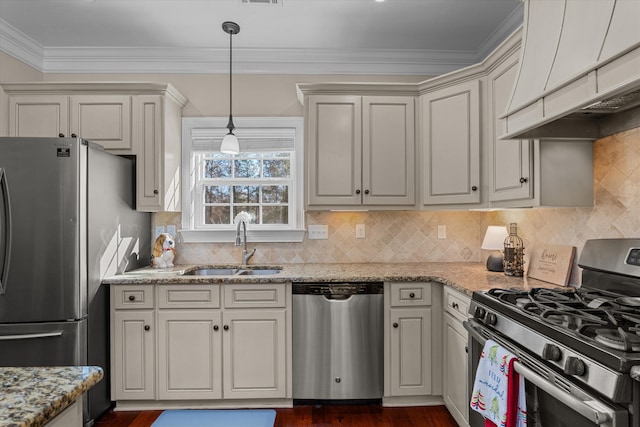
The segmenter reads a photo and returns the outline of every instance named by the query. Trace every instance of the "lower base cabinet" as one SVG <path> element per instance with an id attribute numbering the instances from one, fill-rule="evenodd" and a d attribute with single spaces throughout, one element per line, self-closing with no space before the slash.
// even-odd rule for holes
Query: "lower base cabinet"
<path id="1" fill-rule="evenodd" d="M 443 358 L 443 396 L 446 407 L 460 426 L 468 426 L 469 408 L 469 394 L 467 354 L 468 334 L 462 323 L 466 319 L 470 302 L 469 297 L 450 288 L 444 287 L 444 307 Z"/>
<path id="2" fill-rule="evenodd" d="M 291 360 L 287 338 L 290 334 L 290 314 L 286 309 L 290 304 L 290 284 L 274 284 L 208 285 L 115 285 L 111 287 L 112 314 L 112 399 L 119 401 L 211 401 L 223 399 L 291 399 L 291 388 L 289 384 Z"/>

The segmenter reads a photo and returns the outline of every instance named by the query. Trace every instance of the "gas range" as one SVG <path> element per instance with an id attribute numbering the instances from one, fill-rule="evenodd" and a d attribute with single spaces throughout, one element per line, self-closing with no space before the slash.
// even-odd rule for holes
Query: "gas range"
<path id="1" fill-rule="evenodd" d="M 485 331 L 496 333 L 507 340 L 512 348 L 520 349 L 519 357 L 529 365 L 541 364 L 552 368 L 559 377 L 584 386 L 614 402 L 630 402 L 632 398 L 632 381 L 640 367 L 640 239 L 600 239 L 587 241 L 577 264 L 584 269 L 581 288 L 568 287 L 551 289 L 539 288 L 526 291 L 510 289 L 494 289 L 484 292 L 474 292 L 469 312 Z"/>

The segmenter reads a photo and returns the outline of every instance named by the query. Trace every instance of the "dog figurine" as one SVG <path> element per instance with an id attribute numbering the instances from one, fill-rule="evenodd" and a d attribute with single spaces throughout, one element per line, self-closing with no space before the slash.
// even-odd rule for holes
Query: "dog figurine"
<path id="1" fill-rule="evenodd" d="M 155 268 L 171 268 L 174 266 L 173 262 L 176 254 L 175 251 L 175 239 L 168 233 L 161 233 L 156 239 L 151 260 L 152 266 Z"/>

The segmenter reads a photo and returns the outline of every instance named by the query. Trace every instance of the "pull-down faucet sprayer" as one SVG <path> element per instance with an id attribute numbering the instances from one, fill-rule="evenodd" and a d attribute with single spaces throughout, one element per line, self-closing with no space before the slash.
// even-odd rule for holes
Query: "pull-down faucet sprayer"
<path id="1" fill-rule="evenodd" d="M 251 220 L 249 214 L 243 211 L 238 214 L 235 219 L 237 226 L 235 242 L 235 246 L 243 246 L 242 255 L 242 259 L 241 266 L 246 267 L 249 259 L 255 254 L 256 250 L 255 248 L 249 252 L 247 250 L 247 246 L 246 223 Z M 242 228 L 242 235 L 241 232 L 241 226 Z"/>

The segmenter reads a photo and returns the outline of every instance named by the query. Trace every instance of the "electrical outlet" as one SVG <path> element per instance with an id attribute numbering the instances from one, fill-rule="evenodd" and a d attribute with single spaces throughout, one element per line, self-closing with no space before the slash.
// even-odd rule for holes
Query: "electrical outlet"
<path id="1" fill-rule="evenodd" d="M 155 225 L 154 236 L 154 242 L 158 237 L 159 235 L 165 232 L 165 226 L 161 225 L 157 225 L 156 227 Z"/>
<path id="2" fill-rule="evenodd" d="M 312 240 L 315 239 L 328 239 L 328 225 L 309 225 L 308 228 L 308 239 Z"/>
<path id="3" fill-rule="evenodd" d="M 364 239 L 365 237 L 365 224 L 356 224 L 356 238 L 359 239 Z"/>
<path id="4" fill-rule="evenodd" d="M 438 239 L 446 239 L 446 225 L 438 225 L 437 230 L 437 235 Z"/>

